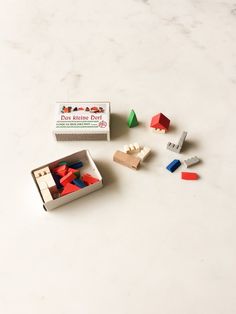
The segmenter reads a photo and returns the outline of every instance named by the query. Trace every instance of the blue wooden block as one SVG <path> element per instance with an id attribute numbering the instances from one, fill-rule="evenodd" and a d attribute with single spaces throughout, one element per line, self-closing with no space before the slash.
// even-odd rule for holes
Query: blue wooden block
<path id="1" fill-rule="evenodd" d="M 61 177 L 57 174 L 56 173 L 52 173 L 52 175 L 56 184 L 57 188 L 57 189 L 61 190 L 59 189 L 65 188 L 61 185 L 60 181 Z"/>
<path id="2" fill-rule="evenodd" d="M 168 170 L 173 173 L 181 164 L 180 160 L 174 159 L 176 160 L 174 160 L 165 168 Z"/>
<path id="3" fill-rule="evenodd" d="M 86 183 L 85 185 L 84 181 L 80 180 L 82 179 L 76 178 L 78 179 L 74 179 L 72 182 L 77 186 L 81 188 L 82 188 L 86 187 Z"/>
<path id="4" fill-rule="evenodd" d="M 78 169 L 82 167 L 83 167 L 83 165 L 82 161 L 79 161 L 71 164 L 69 164 L 69 167 L 74 169 Z"/>

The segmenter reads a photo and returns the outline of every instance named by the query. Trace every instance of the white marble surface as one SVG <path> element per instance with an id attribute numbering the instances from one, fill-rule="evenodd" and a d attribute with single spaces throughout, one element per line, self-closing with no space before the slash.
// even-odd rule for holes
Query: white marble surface
<path id="1" fill-rule="evenodd" d="M 66 0 L 31 1 L 25 0 L 1 1 L 0 16 L 1 145 L 0 275 L 0 312 L 6 314 L 122 314 L 174 314 L 236 314 L 236 263 L 235 148 L 236 32 L 236 2 L 232 0 L 219 1 L 213 0 Z M 89 149 L 104 177 L 105 185 L 104 189 L 50 213 L 44 212 L 30 174 L 32 168 L 74 152 L 83 148 Z M 53 106 L 56 100 L 111 100 L 113 115 L 113 134 L 111 143 L 91 142 L 74 142 L 57 143 L 51 135 Z M 182 130 L 187 130 L 189 143 L 180 158 L 197 154 L 204 162 L 194 168 L 202 177 L 198 182 L 187 182 L 179 180 L 180 170 L 172 175 L 165 170 L 166 164 L 177 155 L 164 149 L 167 141 L 177 139 Z M 151 146 L 154 152 L 153 156 L 138 173 L 112 163 L 113 151 L 132 140 Z M 171 117 L 173 128 L 165 135 L 153 134 L 148 127 L 150 116 L 160 111 Z M 130 130 L 125 126 L 125 119 L 131 107 L 135 109 L 142 124 L 138 128 Z"/>

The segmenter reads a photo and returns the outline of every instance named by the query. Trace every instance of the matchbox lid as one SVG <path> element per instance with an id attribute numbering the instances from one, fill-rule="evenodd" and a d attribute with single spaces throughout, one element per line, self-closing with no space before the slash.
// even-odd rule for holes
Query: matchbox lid
<path id="1" fill-rule="evenodd" d="M 109 137 L 110 129 L 110 102 L 56 102 L 56 112 L 54 126 L 54 134 L 108 134 Z"/>

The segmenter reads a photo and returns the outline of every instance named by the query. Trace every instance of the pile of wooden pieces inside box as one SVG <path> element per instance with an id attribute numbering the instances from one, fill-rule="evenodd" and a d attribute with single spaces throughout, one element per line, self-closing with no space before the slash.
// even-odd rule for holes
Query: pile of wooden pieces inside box
<path id="1" fill-rule="evenodd" d="M 139 143 L 130 144 L 124 145 L 123 150 L 118 150 L 114 153 L 113 158 L 114 161 L 120 164 L 136 170 L 139 168 L 140 164 L 146 160 L 151 154 L 151 149 L 146 146 L 141 147 Z M 160 133 L 165 133 L 168 131 L 170 124 L 170 120 L 162 113 L 158 113 L 151 118 L 150 126 L 155 132 Z M 188 168 L 193 166 L 200 162 L 200 160 L 197 156 L 194 156 L 182 161 L 179 159 L 175 159 L 169 163 L 165 168 L 172 173 L 183 164 Z M 187 136 L 187 132 L 183 131 L 179 139 L 178 143 L 168 142 L 166 148 L 170 151 L 180 154 Z M 131 109 L 128 119 L 128 127 L 132 128 L 138 126 L 138 120 L 135 111 Z M 180 173 L 183 180 L 195 180 L 199 179 L 199 174 L 195 172 L 190 172 L 184 171 Z"/>
<path id="2" fill-rule="evenodd" d="M 33 172 L 42 196 L 45 203 L 49 201 L 66 195 L 84 188 L 95 183 L 99 181 L 99 180 L 88 173 L 81 174 L 80 170 L 83 166 L 82 161 L 78 160 L 77 162 L 69 163 L 65 161 L 59 162 L 57 166 L 50 170 L 49 166 L 44 167 Z"/>

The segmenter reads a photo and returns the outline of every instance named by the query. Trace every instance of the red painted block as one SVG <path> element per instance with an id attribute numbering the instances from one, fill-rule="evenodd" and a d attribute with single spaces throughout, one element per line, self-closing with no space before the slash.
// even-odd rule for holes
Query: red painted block
<path id="1" fill-rule="evenodd" d="M 170 121 L 164 114 L 160 113 L 152 117 L 150 125 L 150 127 L 157 129 L 163 130 L 167 131 L 169 127 Z"/>
<path id="2" fill-rule="evenodd" d="M 191 172 L 182 172 L 181 174 L 181 178 L 184 180 L 198 180 L 199 177 L 197 173 Z"/>
<path id="3" fill-rule="evenodd" d="M 69 167 L 68 172 L 74 173 L 76 176 L 77 177 L 79 177 L 80 173 L 79 169 L 76 169 L 70 168 Z"/>
<path id="4" fill-rule="evenodd" d="M 85 174 L 81 177 L 81 180 L 85 182 L 86 185 L 90 185 L 95 183 L 100 181 L 96 178 L 95 178 L 91 175 L 87 173 Z"/>
<path id="5" fill-rule="evenodd" d="M 77 186 L 73 184 L 69 183 L 67 184 L 66 184 L 63 190 L 60 195 L 63 196 L 79 190 L 81 189 Z"/>
<path id="6" fill-rule="evenodd" d="M 64 177 L 60 179 L 60 181 L 61 185 L 65 186 L 77 177 L 76 176 L 74 173 L 70 172 L 68 172 Z"/>
<path id="7" fill-rule="evenodd" d="M 67 174 L 68 170 L 68 166 L 66 165 L 62 165 L 60 166 L 59 166 L 53 169 L 53 172 L 57 174 L 62 177 L 63 177 Z"/>

